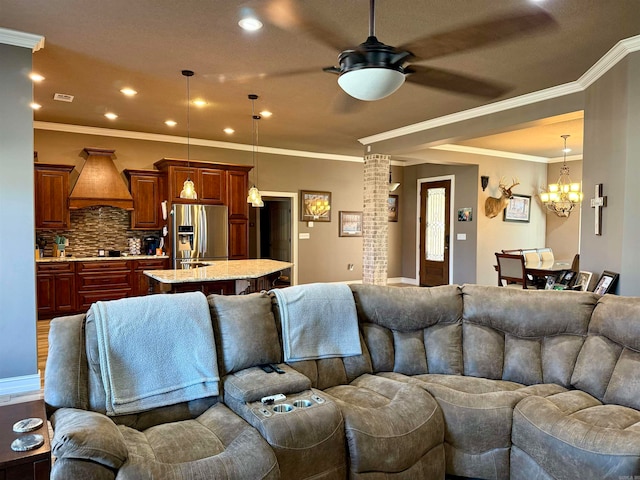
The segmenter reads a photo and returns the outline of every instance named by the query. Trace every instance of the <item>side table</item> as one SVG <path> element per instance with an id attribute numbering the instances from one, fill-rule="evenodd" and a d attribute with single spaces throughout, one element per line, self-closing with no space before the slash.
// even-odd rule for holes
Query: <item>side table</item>
<path id="1" fill-rule="evenodd" d="M 0 406 L 0 480 L 48 480 L 50 476 L 51 462 L 51 451 L 44 400 L 37 400 L 28 402 Z M 11 444 L 16 438 L 28 434 L 41 434 L 44 438 L 44 444 L 39 448 L 25 452 L 16 452 L 11 449 Z M 45 422 L 39 429 L 26 433 L 15 433 L 12 426 L 21 419 L 36 417 L 40 418 Z"/>

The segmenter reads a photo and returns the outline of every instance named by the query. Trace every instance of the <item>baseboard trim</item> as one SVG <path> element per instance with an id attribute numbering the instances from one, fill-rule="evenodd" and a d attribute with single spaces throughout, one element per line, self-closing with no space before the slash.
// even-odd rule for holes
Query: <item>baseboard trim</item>
<path id="1" fill-rule="evenodd" d="M 40 391 L 41 385 L 40 373 L 39 372 L 35 374 L 0 379 L 0 398 L 7 396 L 11 397 L 12 396 L 39 391 Z"/>

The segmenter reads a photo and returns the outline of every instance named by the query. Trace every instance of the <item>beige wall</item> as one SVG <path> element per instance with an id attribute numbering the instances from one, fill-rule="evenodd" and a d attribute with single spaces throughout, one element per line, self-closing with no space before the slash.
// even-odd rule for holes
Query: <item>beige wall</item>
<path id="1" fill-rule="evenodd" d="M 332 195 L 332 221 L 328 223 L 316 222 L 312 228 L 305 222 L 298 222 L 299 233 L 310 233 L 310 240 L 292 239 L 298 242 L 299 253 L 298 264 L 298 283 L 329 281 L 360 281 L 362 277 L 362 239 L 338 237 L 338 214 L 339 210 L 358 211 L 363 210 L 363 164 L 359 162 L 350 162 L 276 155 L 260 153 L 258 157 L 258 186 L 260 190 L 279 192 L 298 192 L 302 190 L 330 191 Z M 35 146 L 40 162 L 73 164 L 80 170 L 85 160 L 79 155 L 84 147 L 102 147 L 116 150 L 115 164 L 120 171 L 126 168 L 153 168 L 153 163 L 163 157 L 186 158 L 186 145 L 41 130 L 35 130 Z M 251 164 L 251 153 L 196 146 L 191 146 L 191 159 L 241 164 Z M 400 224 L 390 224 L 389 278 L 399 277 L 401 273 L 401 233 Z M 401 168 L 394 166 L 394 179 L 402 182 Z M 349 263 L 355 264 L 353 272 L 346 269 Z M 403 195 L 401 186 L 397 193 Z"/>

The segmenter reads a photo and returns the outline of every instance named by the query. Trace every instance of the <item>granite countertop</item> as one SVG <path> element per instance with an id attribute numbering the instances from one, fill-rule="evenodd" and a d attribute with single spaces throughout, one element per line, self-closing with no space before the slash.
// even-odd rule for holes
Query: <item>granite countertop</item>
<path id="1" fill-rule="evenodd" d="M 161 283 L 173 284 L 214 281 L 248 279 L 254 279 L 292 267 L 293 263 L 279 261 L 267 259 L 249 259 L 247 260 L 237 260 L 202 262 L 207 265 L 205 266 L 189 269 L 163 270 L 158 270 L 144 271 L 143 273 L 149 277 Z"/>
<path id="2" fill-rule="evenodd" d="M 170 258 L 166 255 L 159 256 L 153 255 L 126 255 L 128 256 L 112 257 L 105 256 L 103 257 L 94 256 L 84 257 L 79 256 L 61 257 L 44 257 L 36 260 L 36 263 L 65 262 L 90 261 L 104 261 L 127 260 L 156 259 L 165 259 Z"/>

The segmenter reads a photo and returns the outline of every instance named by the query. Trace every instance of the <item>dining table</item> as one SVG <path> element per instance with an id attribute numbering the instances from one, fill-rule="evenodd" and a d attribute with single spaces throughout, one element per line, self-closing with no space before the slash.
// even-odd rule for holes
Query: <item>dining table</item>
<path id="1" fill-rule="evenodd" d="M 545 277 L 553 274 L 557 274 L 565 270 L 571 270 L 571 260 L 557 260 L 552 262 L 542 262 L 525 264 L 525 273 L 534 277 Z"/>

